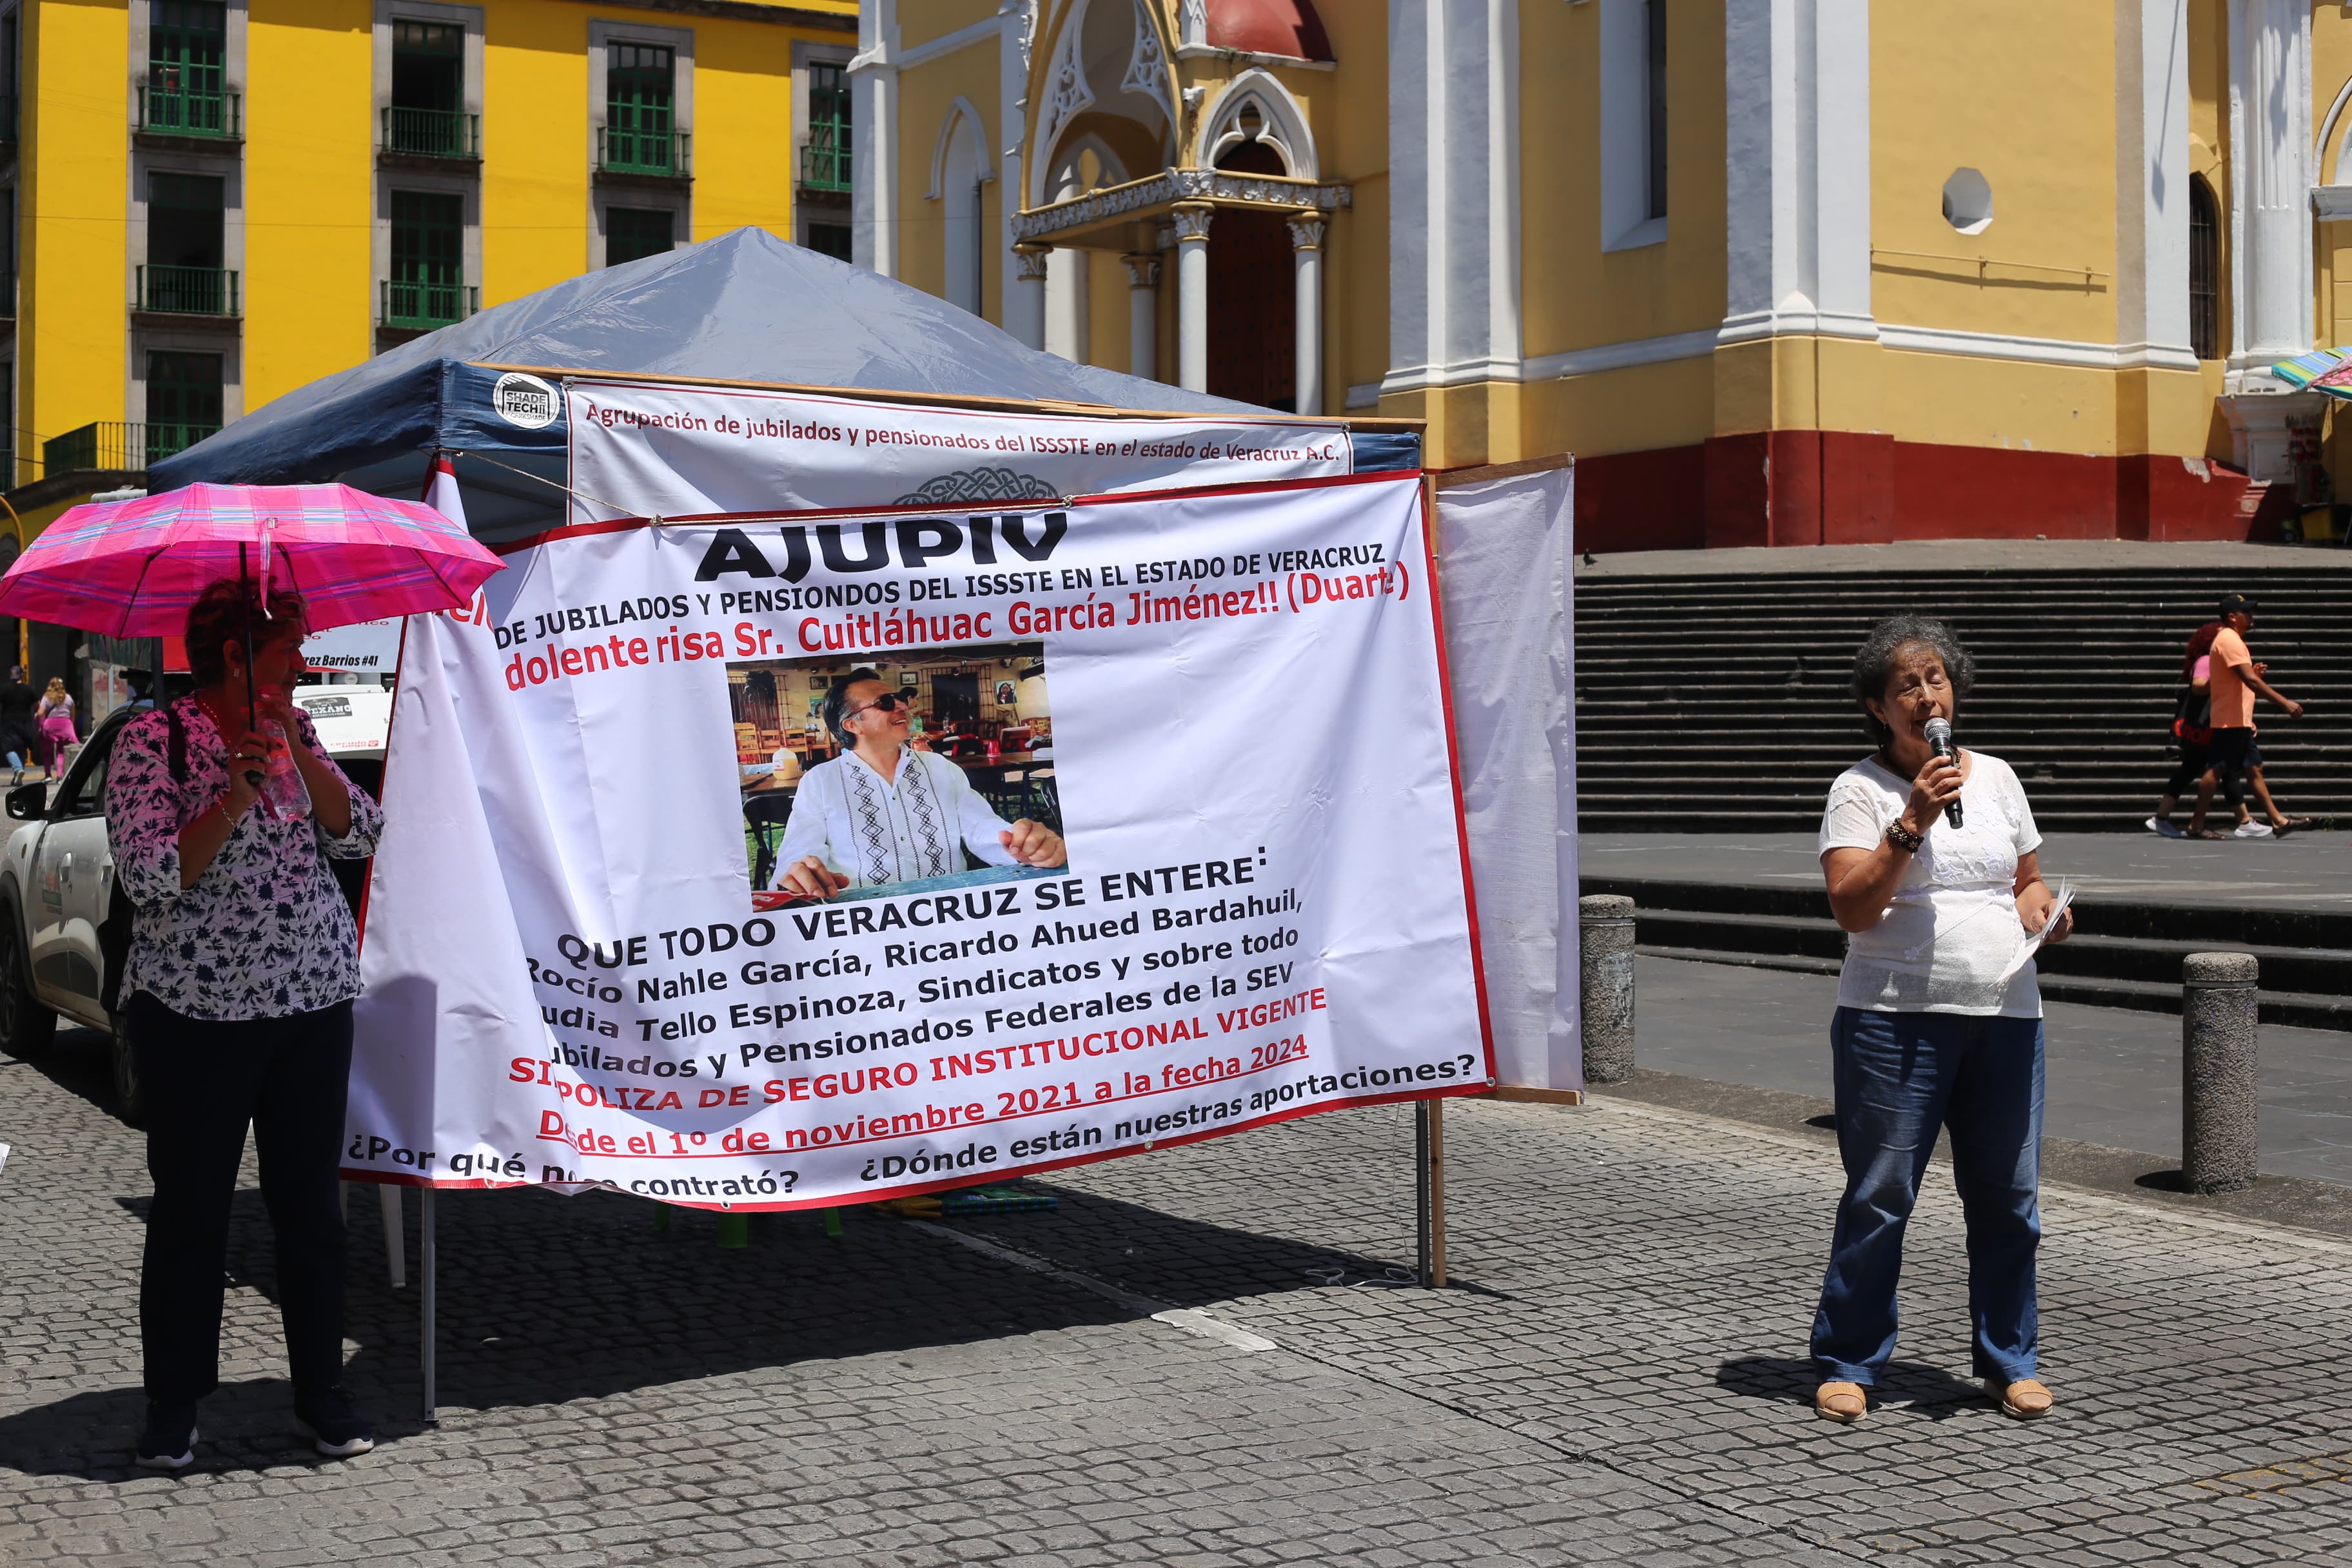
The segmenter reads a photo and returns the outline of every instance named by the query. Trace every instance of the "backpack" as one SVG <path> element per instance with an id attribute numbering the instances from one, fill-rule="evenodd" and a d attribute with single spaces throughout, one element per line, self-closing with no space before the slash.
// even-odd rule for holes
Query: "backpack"
<path id="1" fill-rule="evenodd" d="M 2210 745 L 2211 735 L 2211 704 L 2210 691 L 2200 693 L 2193 686 L 2182 688 L 2177 701 L 2175 716 L 2171 725 L 2171 735 L 2180 743 L 2200 747 Z"/>

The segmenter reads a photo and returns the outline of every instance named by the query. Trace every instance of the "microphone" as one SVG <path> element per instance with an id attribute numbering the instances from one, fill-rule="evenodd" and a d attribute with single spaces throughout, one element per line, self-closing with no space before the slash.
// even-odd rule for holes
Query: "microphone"
<path id="1" fill-rule="evenodd" d="M 1948 721 L 1939 716 L 1929 719 L 1925 727 L 1926 738 L 1934 755 L 1948 759 L 1954 756 L 1951 728 Z M 1959 799 L 1956 797 L 1947 803 L 1945 809 L 1948 823 L 1957 829 L 1962 826 L 1962 807 Z"/>

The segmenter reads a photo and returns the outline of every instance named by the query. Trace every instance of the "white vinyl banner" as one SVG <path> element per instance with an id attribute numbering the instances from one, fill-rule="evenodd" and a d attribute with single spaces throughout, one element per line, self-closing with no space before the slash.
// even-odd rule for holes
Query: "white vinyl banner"
<path id="1" fill-rule="evenodd" d="M 1022 508 L 666 525 L 604 521 L 515 546 L 473 616 L 412 617 L 404 651 L 365 936 L 344 1174 L 448 1185 L 595 1184 L 697 1205 L 778 1208 L 869 1201 L 1145 1151 L 1339 1106 L 1486 1090 L 1493 1078 L 1418 477 L 1379 475 Z M 821 869 L 831 897 L 805 898 L 790 884 Z"/>
<path id="2" fill-rule="evenodd" d="M 566 385 L 574 522 L 623 515 L 673 518 L 896 504 L 1007 504 L 1149 489 L 1191 488 L 1349 474 L 1354 465 L 1351 435 L 1337 426 L 1242 420 L 1124 419 L 1055 413 L 974 411 L 805 395 L 579 379 Z"/>
<path id="3" fill-rule="evenodd" d="M 364 674 L 391 675 L 396 668 L 403 622 L 395 617 L 339 626 L 309 635 L 302 643 L 302 656 L 311 668 Z"/>

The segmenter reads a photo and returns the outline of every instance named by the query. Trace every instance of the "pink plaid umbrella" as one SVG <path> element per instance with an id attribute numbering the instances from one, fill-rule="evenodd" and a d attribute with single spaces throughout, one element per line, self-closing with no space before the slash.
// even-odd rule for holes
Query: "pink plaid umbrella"
<path id="1" fill-rule="evenodd" d="M 0 578 L 0 613 L 118 637 L 179 636 L 190 607 L 211 583 L 239 576 L 300 594 L 311 631 L 398 615 L 460 608 L 503 563 L 450 519 L 423 503 L 376 497 L 342 485 L 238 486 L 198 483 L 156 496 L 74 507 L 50 524 Z"/>

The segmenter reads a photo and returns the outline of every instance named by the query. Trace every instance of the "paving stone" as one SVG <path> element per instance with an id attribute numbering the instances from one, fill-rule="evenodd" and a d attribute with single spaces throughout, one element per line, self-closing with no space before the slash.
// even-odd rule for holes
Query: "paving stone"
<path id="1" fill-rule="evenodd" d="M 38 1068 L 0 1059 L 0 1118 L 15 1148 L 0 1194 L 14 1267 L 0 1268 L 0 1563 L 101 1565 L 177 1562 L 611 1568 L 645 1563 L 1169 1563 L 2050 1564 L 2343 1561 L 2352 1536 L 2352 1470 L 2338 1418 L 2352 1385 L 2352 1247 L 2054 1187 L 2044 1195 L 2043 1352 L 2061 1409 L 2036 1425 L 2002 1420 L 1967 1377 L 1965 1263 L 1948 1170 L 1935 1174 L 1909 1237 L 1903 1345 L 1878 1412 L 1850 1430 L 1811 1418 L 1804 1347 L 1838 1174 L 1820 1146 L 1676 1112 L 1458 1103 L 1447 1110 L 1453 1288 L 1434 1292 L 1377 1283 L 1412 1261 L 1412 1114 L 1399 1107 L 1334 1114 L 1037 1181 L 1059 1209 L 958 1223 L 969 1235 L 1275 1341 L 1250 1352 L 1148 1319 L 1087 1289 L 861 1210 L 830 1240 L 814 1215 L 755 1216 L 749 1250 L 719 1251 L 709 1216 L 687 1214 L 656 1236 L 646 1205 L 609 1194 L 454 1194 L 441 1197 L 440 1425 L 419 1426 L 415 1293 L 387 1289 L 374 1204 L 352 1205 L 349 1383 L 379 1420 L 383 1447 L 352 1465 L 314 1462 L 290 1434 L 268 1230 L 256 1191 L 236 1202 L 221 1392 L 206 1404 L 199 1465 L 177 1479 L 129 1468 L 141 1410 L 134 1307 L 144 1187 L 142 1140 L 106 1113 L 89 1041 Z"/>

